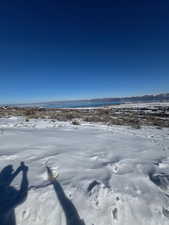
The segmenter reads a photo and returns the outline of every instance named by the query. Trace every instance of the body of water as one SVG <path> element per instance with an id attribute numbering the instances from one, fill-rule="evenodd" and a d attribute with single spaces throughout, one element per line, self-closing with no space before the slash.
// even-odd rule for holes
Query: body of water
<path id="1" fill-rule="evenodd" d="M 100 107 L 112 105 L 116 104 L 120 104 L 121 103 L 109 102 L 70 102 L 72 103 L 68 102 L 64 102 L 66 103 L 49 104 L 43 104 L 42 108 L 43 107 L 48 108 L 83 108 L 88 107 L 86 108 L 91 107 Z"/>

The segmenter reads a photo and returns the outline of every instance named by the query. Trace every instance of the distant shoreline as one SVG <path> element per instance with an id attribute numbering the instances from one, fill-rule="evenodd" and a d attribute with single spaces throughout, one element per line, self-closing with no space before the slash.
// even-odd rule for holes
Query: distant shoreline
<path id="1" fill-rule="evenodd" d="M 60 104 L 62 105 L 56 104 L 49 104 L 48 106 L 48 104 L 41 106 L 45 108 L 50 108 L 48 109 L 53 108 L 91 108 L 100 107 L 104 107 L 114 105 L 118 105 L 122 103 L 108 102 L 103 102 L 101 103 L 83 103 L 79 104 L 81 103 L 77 104 L 76 103 L 72 104 L 69 103 L 65 104 Z"/>

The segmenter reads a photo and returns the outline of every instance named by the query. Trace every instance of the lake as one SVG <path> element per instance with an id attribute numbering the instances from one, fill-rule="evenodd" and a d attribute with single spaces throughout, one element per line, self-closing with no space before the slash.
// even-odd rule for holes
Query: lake
<path id="1" fill-rule="evenodd" d="M 86 108 L 91 107 L 99 107 L 112 105 L 116 104 L 120 104 L 121 103 L 113 102 L 67 102 L 63 103 L 59 103 L 53 104 L 55 103 L 49 104 L 43 104 L 40 106 L 47 108 L 83 108 L 88 107 Z"/>

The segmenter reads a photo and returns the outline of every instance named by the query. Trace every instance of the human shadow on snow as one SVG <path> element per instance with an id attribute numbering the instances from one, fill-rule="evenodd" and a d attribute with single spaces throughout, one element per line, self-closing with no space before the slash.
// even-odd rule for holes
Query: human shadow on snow
<path id="1" fill-rule="evenodd" d="M 15 208 L 19 205 L 24 202 L 27 196 L 28 190 L 28 181 L 27 177 L 28 167 L 24 165 L 24 162 L 21 162 L 21 165 L 17 168 L 15 172 L 13 170 L 13 166 L 9 165 L 2 169 L 0 173 L 0 225 L 16 225 L 15 212 Z M 21 171 L 22 173 L 22 179 L 20 189 L 18 190 L 11 186 L 11 184 L 14 179 Z"/>
<path id="2" fill-rule="evenodd" d="M 56 194 L 59 201 L 64 212 L 66 220 L 66 225 L 85 225 L 84 221 L 81 219 L 79 215 L 77 210 L 72 202 L 65 194 L 63 189 L 61 185 L 57 180 L 58 179 L 53 178 L 53 175 L 51 169 L 48 167 L 47 166 L 48 176 L 52 183 Z"/>

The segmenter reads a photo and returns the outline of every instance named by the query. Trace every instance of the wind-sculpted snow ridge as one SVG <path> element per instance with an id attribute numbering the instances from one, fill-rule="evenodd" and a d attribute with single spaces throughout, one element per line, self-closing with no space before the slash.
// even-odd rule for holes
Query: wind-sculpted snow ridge
<path id="1" fill-rule="evenodd" d="M 0 169 L 11 163 L 16 167 L 23 160 L 29 167 L 29 180 L 30 186 L 28 198 L 16 211 L 17 221 L 17 225 L 66 225 L 66 218 L 62 207 L 52 186 L 47 180 L 45 166 L 48 165 L 55 171 L 59 172 L 58 182 L 64 190 L 67 197 L 71 201 L 85 225 L 167 225 L 169 224 L 169 128 L 158 129 L 151 127 L 144 127 L 139 130 L 121 126 L 114 126 L 110 127 L 103 125 L 85 124 L 78 126 L 74 126 L 67 122 L 56 122 L 54 123 L 49 120 L 31 120 L 26 123 L 23 118 L 0 119 Z M 19 178 L 13 183 L 18 188 L 20 181 Z"/>

